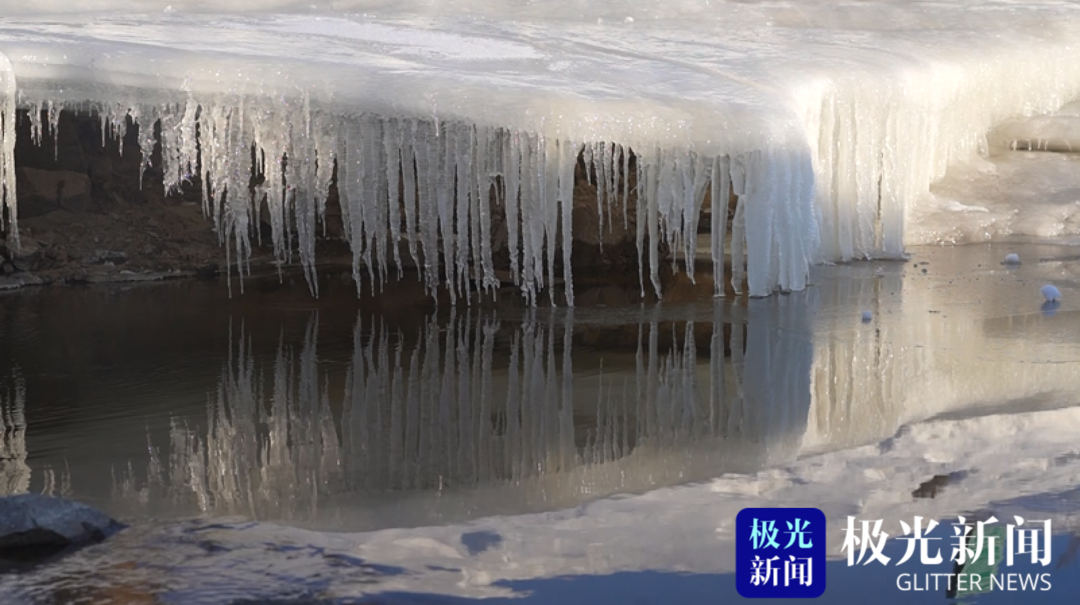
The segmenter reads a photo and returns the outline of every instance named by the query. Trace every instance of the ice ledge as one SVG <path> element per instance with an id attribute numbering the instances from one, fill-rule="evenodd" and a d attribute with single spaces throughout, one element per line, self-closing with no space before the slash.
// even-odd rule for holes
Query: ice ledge
<path id="1" fill-rule="evenodd" d="M 492 22 L 455 17 L 433 22 L 419 18 L 171 15 L 102 16 L 86 22 L 71 17 L 9 18 L 0 21 L 0 48 L 16 60 L 3 71 L 19 74 L 18 105 L 32 110 L 92 107 L 121 128 L 128 114 L 145 126 L 160 120 L 168 186 L 201 169 L 205 207 L 243 272 L 254 214 L 245 174 L 253 146 L 271 213 L 278 255 L 287 261 L 295 251 L 311 272 L 314 237 L 335 163 L 345 183 L 342 212 L 350 218 L 349 240 L 374 284 L 386 278 L 404 241 L 433 290 L 447 286 L 458 300 L 494 286 L 490 262 L 493 213 L 505 212 L 516 283 L 531 303 L 555 281 L 555 265 L 567 258 L 576 162 L 585 159 L 591 180 L 608 179 L 596 204 L 601 218 L 626 202 L 635 211 L 642 282 L 656 285 L 661 245 L 689 255 L 701 205 L 732 188 L 740 202 L 732 223 L 733 242 L 724 242 L 724 224 L 712 224 L 714 273 L 722 284 L 723 257 L 730 245 L 736 285 L 744 268 L 751 296 L 804 288 L 810 261 L 902 256 L 905 224 L 949 165 L 977 158 L 990 126 L 1010 117 L 1051 110 L 1080 94 L 1080 65 L 1074 59 L 1079 11 L 1050 3 L 1022 13 L 978 5 L 917 11 L 880 1 L 873 6 L 899 18 L 887 27 L 852 17 L 830 22 L 826 9 L 807 7 L 807 25 L 797 27 L 780 7 L 719 5 L 716 16 L 738 26 L 718 43 L 714 19 L 691 23 L 657 20 L 626 40 L 615 27 L 576 21 Z M 563 276 L 573 303 L 569 264 Z M 297 245 L 290 244 L 288 224 L 295 229 Z"/>

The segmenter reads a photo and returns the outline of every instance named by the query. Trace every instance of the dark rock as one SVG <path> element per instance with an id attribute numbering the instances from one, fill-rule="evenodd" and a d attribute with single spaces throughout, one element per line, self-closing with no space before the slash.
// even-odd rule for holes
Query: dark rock
<path id="1" fill-rule="evenodd" d="M 64 499 L 34 494 L 22 494 L 13 496 L 0 497 L 0 557 L 10 559 L 23 559 L 27 557 L 47 556 L 66 549 L 102 541 L 122 529 L 121 525 L 106 514 L 89 506 Z"/>
<path id="2" fill-rule="evenodd" d="M 936 475 L 929 480 L 921 484 L 917 489 L 912 492 L 913 498 L 933 498 L 943 489 L 947 486 L 950 480 L 950 476 L 946 475 Z"/>
<path id="3" fill-rule="evenodd" d="M 10 261 L 14 268 L 20 271 L 32 271 L 36 269 L 39 262 L 43 256 L 43 252 L 42 248 L 38 242 L 32 239 L 23 237 L 18 248 L 12 248 L 8 250 Z"/>
<path id="4" fill-rule="evenodd" d="M 30 218 L 46 214 L 62 208 L 71 212 L 83 212 L 89 209 L 92 203 L 90 178 L 84 173 L 60 170 L 46 170 L 25 167 L 17 169 L 19 201 L 19 218 Z"/>
<path id="5" fill-rule="evenodd" d="M 0 276 L 0 290 L 4 290 L 15 289 L 27 286 L 41 285 L 45 282 L 35 274 L 27 273 L 15 273 L 15 274 L 4 276 Z"/>
<path id="6" fill-rule="evenodd" d="M 212 262 L 197 268 L 196 273 L 197 276 L 205 279 L 214 278 L 218 276 L 220 272 L 219 266 L 216 262 Z"/>
<path id="7" fill-rule="evenodd" d="M 89 165 L 88 170 L 93 192 L 100 197 L 107 193 L 112 191 L 114 177 L 113 172 L 113 165 L 110 159 L 104 155 L 94 155 L 89 161 Z"/>
<path id="8" fill-rule="evenodd" d="M 112 265 L 122 264 L 128 261 L 128 257 L 126 253 L 120 251 L 100 250 L 96 250 L 86 259 L 89 263 Z"/>

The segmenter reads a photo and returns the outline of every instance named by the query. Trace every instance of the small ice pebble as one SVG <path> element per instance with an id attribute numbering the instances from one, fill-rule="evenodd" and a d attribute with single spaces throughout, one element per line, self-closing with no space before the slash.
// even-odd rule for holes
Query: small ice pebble
<path id="1" fill-rule="evenodd" d="M 1011 253 L 1006 255 L 1004 262 L 1004 264 L 1009 265 L 1020 265 L 1020 260 L 1019 255 L 1015 253 Z"/>
<path id="2" fill-rule="evenodd" d="M 864 323 L 868 323 L 872 321 L 872 313 L 869 311 L 863 311 L 862 314 L 862 322 Z"/>
<path id="3" fill-rule="evenodd" d="M 1059 290 L 1053 285 L 1048 284 L 1043 286 L 1040 290 L 1047 302 L 1053 302 L 1057 301 L 1061 298 L 1061 294 Z"/>

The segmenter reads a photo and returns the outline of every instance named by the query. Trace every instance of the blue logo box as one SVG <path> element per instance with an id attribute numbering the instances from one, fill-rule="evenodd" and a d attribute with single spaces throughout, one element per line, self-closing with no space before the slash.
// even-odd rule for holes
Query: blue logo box
<path id="1" fill-rule="evenodd" d="M 818 598 L 824 593 L 826 586 L 826 518 L 821 510 L 813 508 L 745 508 L 736 517 L 736 576 L 738 593 L 745 598 Z"/>

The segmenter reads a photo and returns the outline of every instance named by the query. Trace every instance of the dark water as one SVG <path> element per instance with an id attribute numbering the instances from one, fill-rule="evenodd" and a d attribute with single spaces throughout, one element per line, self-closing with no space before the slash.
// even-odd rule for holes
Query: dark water
<path id="1" fill-rule="evenodd" d="M 41 492 L 84 500 L 133 525 L 124 535 L 53 565 L 5 578 L 4 602 L 230 603 L 248 597 L 291 597 L 332 602 L 519 602 L 704 603 L 736 599 L 730 521 L 743 506 L 817 506 L 833 525 L 852 513 L 902 520 L 916 514 L 941 517 L 990 508 L 1053 517 L 1058 562 L 1051 592 L 971 595 L 962 602 L 1066 602 L 1075 589 L 1072 528 L 1080 506 L 1070 493 L 1080 485 L 1080 451 L 1070 437 L 1080 380 L 1080 336 L 1070 295 L 1077 292 L 1077 262 L 1055 246 L 1019 247 L 1027 262 L 1020 271 L 1000 266 L 1005 248 L 919 249 L 912 262 L 822 267 L 807 291 L 761 299 L 711 299 L 711 284 L 670 283 L 664 302 L 635 303 L 636 287 L 579 284 L 577 309 L 524 308 L 509 294 L 470 309 L 434 305 L 410 284 L 358 302 L 351 284 L 328 278 L 316 302 L 301 288 L 254 280 L 243 295 L 229 299 L 222 283 L 202 282 L 28 290 L 0 296 L 0 493 Z M 849 568 L 840 560 L 829 563 L 826 603 L 944 601 L 944 592 L 899 592 L 896 569 Z M 1052 279 L 1066 295 L 1053 315 L 1041 312 L 1037 288 Z M 937 475 L 953 478 L 940 494 L 913 494 Z M 839 557 L 838 527 L 830 526 L 830 557 Z"/>

